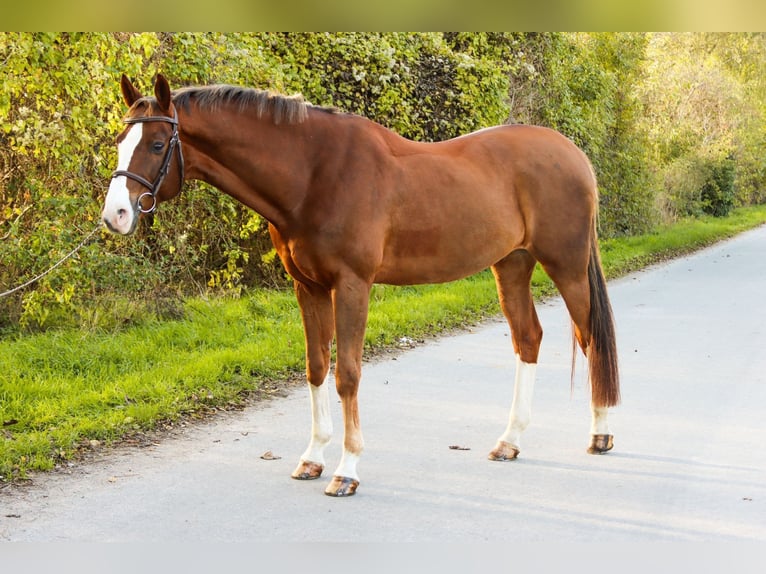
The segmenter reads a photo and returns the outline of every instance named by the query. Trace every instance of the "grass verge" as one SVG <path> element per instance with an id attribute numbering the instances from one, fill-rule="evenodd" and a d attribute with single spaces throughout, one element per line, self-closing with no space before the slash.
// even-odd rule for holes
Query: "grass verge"
<path id="1" fill-rule="evenodd" d="M 203 416 L 212 410 L 238 408 L 274 388 L 274 382 L 292 378 L 303 369 L 303 337 L 298 307 L 291 292 L 254 291 L 238 299 L 188 300 L 181 320 L 167 321 L 148 320 L 115 333 L 69 330 L 30 335 L 9 335 L 0 342 L 0 483 L 25 478 L 30 471 L 48 470 L 93 448 L 171 424 L 178 419 Z M 374 286 L 366 340 L 368 351 L 396 346 L 402 337 L 417 340 L 499 313 L 492 273 L 484 272 L 470 278 L 444 285 L 397 288 Z M 646 235 L 602 241 L 601 248 L 606 275 L 612 278 L 680 254 L 688 253 L 766 222 L 766 206 L 735 210 L 729 217 L 688 220 Z M 538 268 L 532 280 L 537 298 L 554 293 L 550 280 Z"/>

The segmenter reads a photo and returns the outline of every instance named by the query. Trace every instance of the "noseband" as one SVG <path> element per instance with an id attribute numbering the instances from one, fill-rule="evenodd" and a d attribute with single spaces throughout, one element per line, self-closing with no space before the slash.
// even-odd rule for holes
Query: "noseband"
<path id="1" fill-rule="evenodd" d="M 169 165 L 174 151 L 177 147 L 178 153 L 180 176 L 180 187 L 184 183 L 184 163 L 178 131 L 178 117 L 176 109 L 172 118 L 165 116 L 149 116 L 124 119 L 124 123 L 129 124 L 152 122 L 166 122 L 172 124 L 172 132 L 160 170 L 153 183 L 141 176 L 126 170 L 115 170 L 112 174 L 112 178 L 123 176 L 138 182 L 149 190 L 141 194 L 138 199 L 138 208 L 140 212 L 145 214 L 155 212 L 157 205 L 157 199 L 156 195 L 169 170 Z M 149 195 L 154 201 L 149 209 L 144 209 L 141 204 L 142 197 Z"/>

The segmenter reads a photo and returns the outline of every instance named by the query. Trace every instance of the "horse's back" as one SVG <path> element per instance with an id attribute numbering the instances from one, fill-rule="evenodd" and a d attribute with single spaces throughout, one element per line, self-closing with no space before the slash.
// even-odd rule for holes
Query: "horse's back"
<path id="1" fill-rule="evenodd" d="M 462 194 L 469 194 L 474 202 L 488 202 L 495 210 L 521 202 L 552 208 L 557 203 L 576 203 L 591 204 L 596 198 L 596 185 L 594 173 L 587 157 L 572 141 L 559 132 L 546 127 L 515 124 L 487 128 L 443 142 L 420 144 L 409 142 L 411 153 L 401 153 L 399 161 L 406 174 L 407 182 L 403 189 L 420 188 L 424 193 L 448 202 Z"/>
<path id="2" fill-rule="evenodd" d="M 431 144 L 412 144 L 397 142 L 395 168 L 397 175 L 390 180 L 389 201 L 385 203 L 390 218 L 383 261 L 377 276 L 378 281 L 395 283 L 440 282 L 468 275 L 490 266 L 517 249 L 543 252 L 558 244 L 578 243 L 586 239 L 595 206 L 595 181 L 587 158 L 572 142 L 554 130 L 530 126 L 514 125 L 490 128 L 443 142 Z"/>

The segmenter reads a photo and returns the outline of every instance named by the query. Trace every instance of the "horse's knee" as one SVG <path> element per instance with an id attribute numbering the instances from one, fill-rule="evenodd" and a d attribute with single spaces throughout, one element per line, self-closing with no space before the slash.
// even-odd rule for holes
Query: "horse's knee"
<path id="1" fill-rule="evenodd" d="M 336 365 L 335 380 L 336 378 L 336 389 L 341 399 L 357 395 L 356 394 L 361 376 L 361 367 L 353 364 L 349 365 L 339 365 Z"/>
<path id="2" fill-rule="evenodd" d="M 306 376 L 309 383 L 316 387 L 318 387 L 325 383 L 329 369 L 329 365 L 308 365 L 306 369 Z"/>

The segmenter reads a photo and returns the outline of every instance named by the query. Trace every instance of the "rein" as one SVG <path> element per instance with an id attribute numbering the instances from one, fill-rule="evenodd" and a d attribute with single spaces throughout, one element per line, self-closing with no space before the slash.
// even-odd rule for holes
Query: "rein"
<path id="1" fill-rule="evenodd" d="M 0 294 L 0 298 L 3 298 L 23 289 L 31 285 L 46 276 L 76 254 L 102 227 L 100 222 L 78 245 L 56 263 L 43 272 L 33 278 L 18 286 L 1 293 Z"/>
<path id="2" fill-rule="evenodd" d="M 166 122 L 172 125 L 173 129 L 162 164 L 153 183 L 139 175 L 126 170 L 115 170 L 112 174 L 112 178 L 124 176 L 137 182 L 146 187 L 149 191 L 142 193 L 137 200 L 139 212 L 146 214 L 154 212 L 157 206 L 157 193 L 167 175 L 174 150 L 177 148 L 179 161 L 180 179 L 180 187 L 184 183 L 184 161 L 178 131 L 178 117 L 177 112 L 174 108 L 174 117 L 160 116 L 150 116 L 124 119 L 124 123 L 129 124 L 152 122 Z M 152 199 L 152 204 L 150 208 L 144 209 L 141 204 L 142 197 L 149 195 Z"/>

